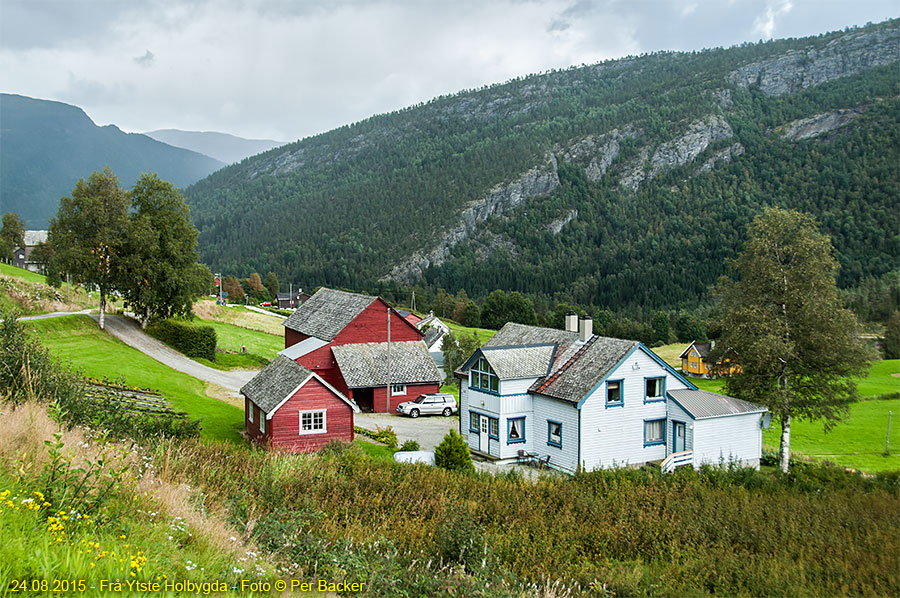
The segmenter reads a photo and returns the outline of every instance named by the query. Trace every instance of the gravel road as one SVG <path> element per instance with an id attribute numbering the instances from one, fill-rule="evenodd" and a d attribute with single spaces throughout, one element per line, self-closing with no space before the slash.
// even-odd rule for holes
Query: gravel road
<path id="1" fill-rule="evenodd" d="M 168 347 L 159 341 L 147 335 L 135 324 L 124 317 L 107 314 L 105 318 L 105 329 L 108 333 L 165 365 L 199 379 L 216 384 L 235 394 L 239 394 L 239 389 L 258 373 L 253 371 L 221 371 L 198 363 Z M 90 317 L 98 320 L 99 316 L 95 314 Z"/>

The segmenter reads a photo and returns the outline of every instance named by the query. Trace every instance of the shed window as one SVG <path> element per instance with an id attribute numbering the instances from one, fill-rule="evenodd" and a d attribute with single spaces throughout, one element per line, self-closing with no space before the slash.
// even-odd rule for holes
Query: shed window
<path id="1" fill-rule="evenodd" d="M 648 401 L 662 400 L 665 392 L 665 377 L 657 377 L 655 378 L 649 378 L 645 379 L 645 399 Z"/>
<path id="2" fill-rule="evenodd" d="M 508 444 L 519 443 L 525 442 L 524 422 L 525 420 L 524 416 L 517 418 L 512 418 L 508 419 Z"/>
<path id="3" fill-rule="evenodd" d="M 644 447 L 649 446 L 665 444 L 665 419 L 658 419 L 656 420 L 645 420 L 644 425 Z"/>
<path id="4" fill-rule="evenodd" d="M 607 391 L 606 406 L 623 406 L 623 380 L 607 381 Z"/>
<path id="5" fill-rule="evenodd" d="M 251 423 L 255 422 L 254 421 L 254 415 L 255 407 L 253 403 L 249 401 L 248 402 L 248 421 Z"/>
<path id="6" fill-rule="evenodd" d="M 265 415 L 266 414 L 261 411 L 260 410 L 259 425 L 259 431 L 264 434 L 266 433 L 266 423 L 265 425 L 266 419 Z"/>
<path id="7" fill-rule="evenodd" d="M 392 396 L 403 395 L 407 395 L 406 385 L 396 385 L 396 384 L 392 386 L 391 392 Z"/>
<path id="8" fill-rule="evenodd" d="M 480 358 L 473 366 L 471 370 L 470 387 L 476 389 L 495 393 L 499 392 L 499 379 L 485 358 Z"/>
<path id="9" fill-rule="evenodd" d="M 562 424 L 563 423 L 551 420 L 548 420 L 548 445 L 554 446 L 560 448 L 562 447 L 562 438 L 561 434 Z"/>
<path id="10" fill-rule="evenodd" d="M 299 412 L 300 423 L 299 430 L 299 435 L 316 434 L 326 433 L 326 410 L 316 410 L 314 411 L 303 411 Z"/>

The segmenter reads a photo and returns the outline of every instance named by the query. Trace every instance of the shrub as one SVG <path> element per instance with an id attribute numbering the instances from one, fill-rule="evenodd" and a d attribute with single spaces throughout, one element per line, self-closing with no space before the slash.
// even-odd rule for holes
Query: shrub
<path id="1" fill-rule="evenodd" d="M 206 359 L 210 361 L 215 361 L 217 338 L 215 330 L 210 326 L 196 325 L 183 320 L 167 319 L 155 323 L 146 329 L 147 333 L 180 352 L 189 357 Z"/>
<path id="2" fill-rule="evenodd" d="M 474 467 L 471 458 L 468 445 L 463 437 L 455 430 L 451 429 L 440 444 L 435 448 L 435 465 L 442 468 L 454 471 L 474 472 Z"/>
<path id="3" fill-rule="evenodd" d="M 411 439 L 404 441 L 400 447 L 400 451 L 416 451 L 420 450 L 420 444 L 415 440 Z"/>
<path id="4" fill-rule="evenodd" d="M 358 426 L 354 426 L 355 433 L 363 435 L 382 443 L 392 448 L 397 448 L 398 444 L 398 439 L 396 434 L 392 427 L 381 428 L 380 426 L 376 426 L 376 431 L 372 431 Z"/>
<path id="5" fill-rule="evenodd" d="M 486 566 L 488 552 L 483 529 L 479 525 L 471 511 L 463 506 L 451 505 L 448 509 L 438 526 L 435 535 L 435 541 L 437 549 L 444 562 L 461 564 L 469 571 L 475 571 Z"/>

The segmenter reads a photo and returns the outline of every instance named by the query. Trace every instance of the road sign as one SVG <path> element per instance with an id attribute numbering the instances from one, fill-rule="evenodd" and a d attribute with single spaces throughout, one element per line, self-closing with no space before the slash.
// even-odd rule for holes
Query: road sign
<path id="1" fill-rule="evenodd" d="M 215 286 L 220 286 L 221 282 L 220 278 L 219 277 L 215 277 L 214 282 L 215 282 Z"/>

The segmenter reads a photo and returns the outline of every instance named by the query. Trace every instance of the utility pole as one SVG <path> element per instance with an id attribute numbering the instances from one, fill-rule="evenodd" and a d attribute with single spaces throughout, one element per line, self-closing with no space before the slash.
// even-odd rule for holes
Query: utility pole
<path id="1" fill-rule="evenodd" d="M 67 297 L 67 304 L 71 303 L 70 299 L 69 280 L 69 274 L 67 271 L 66 275 L 66 279 Z"/>
<path id="2" fill-rule="evenodd" d="M 386 405 L 386 413 L 390 413 L 390 401 L 392 393 L 391 378 L 391 360 L 390 356 L 391 342 L 391 309 L 388 305 L 387 312 L 387 372 Z"/>

